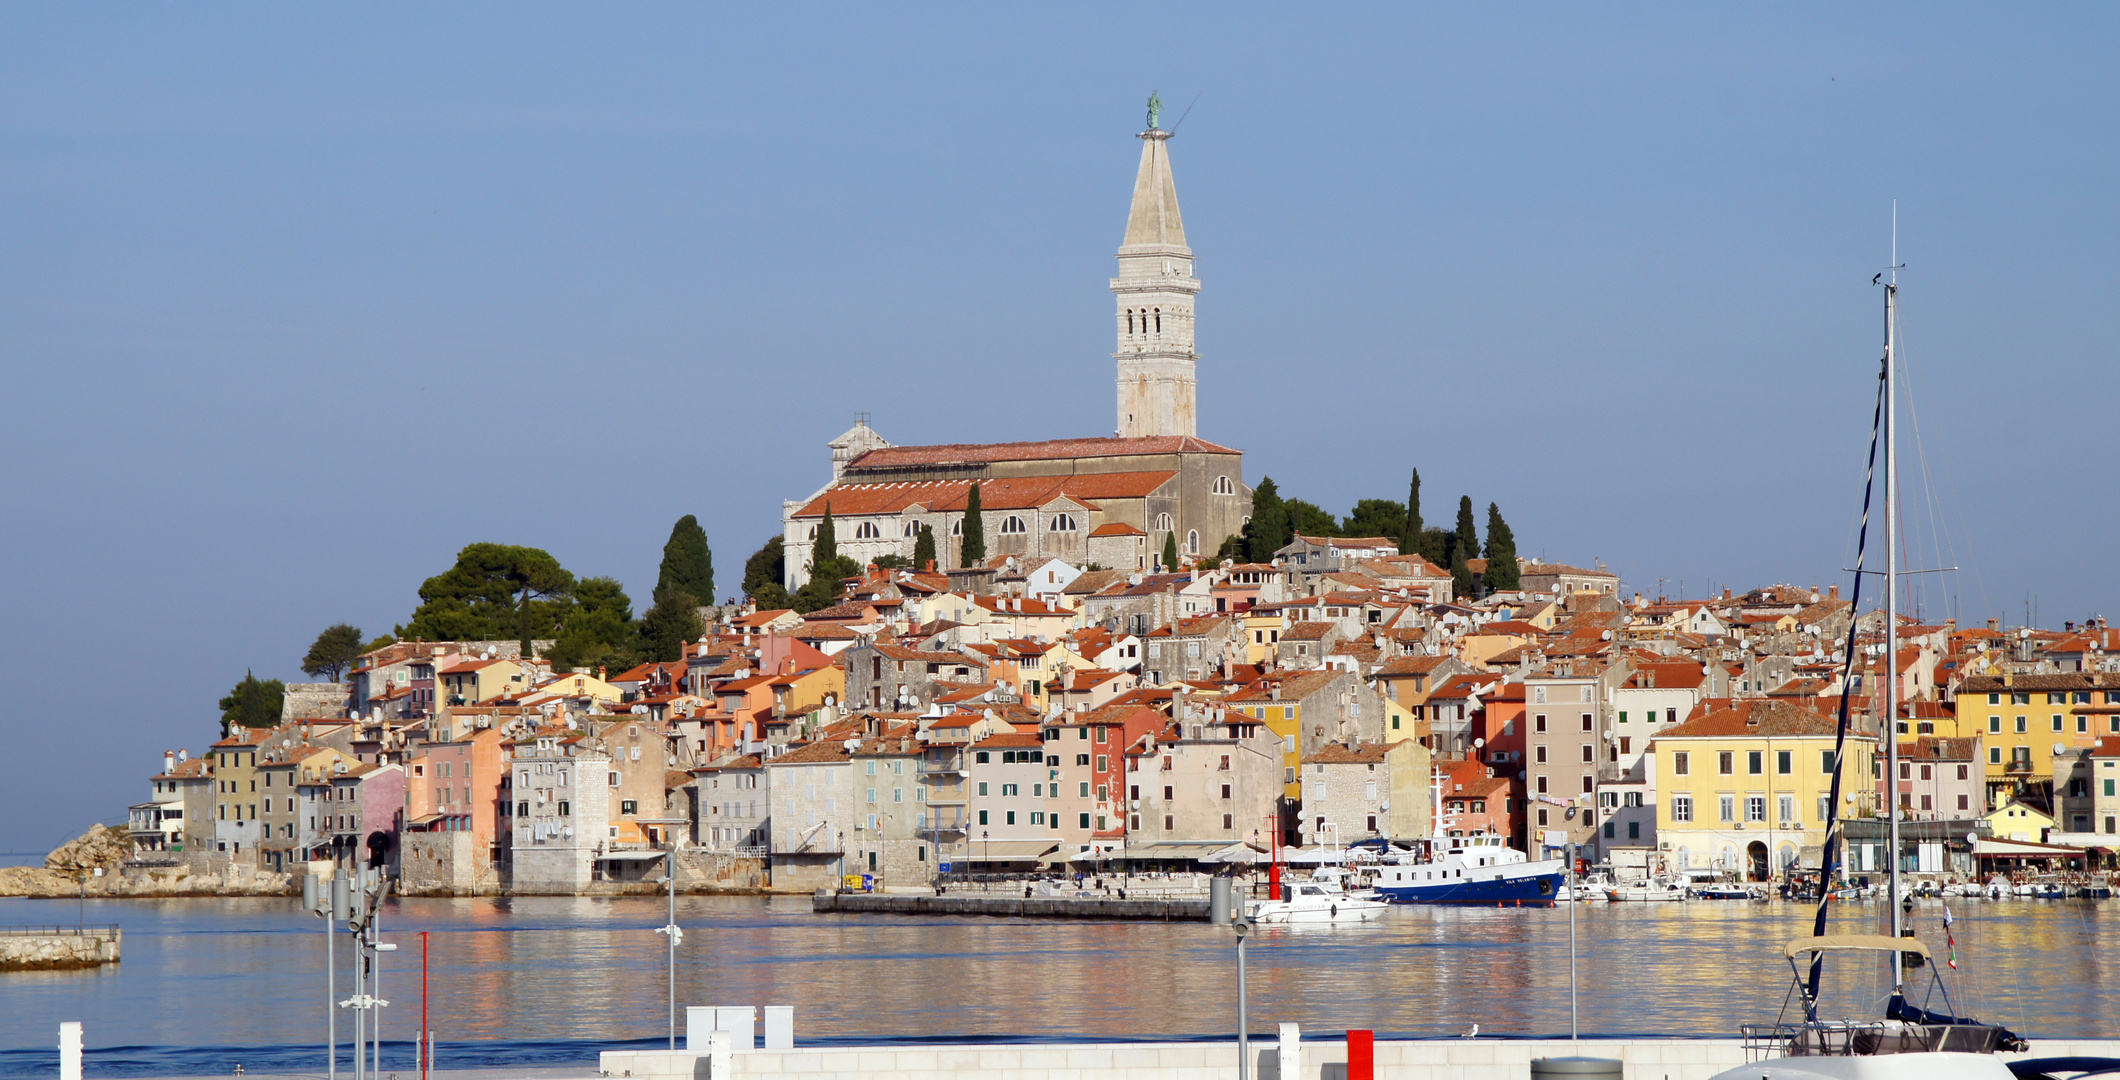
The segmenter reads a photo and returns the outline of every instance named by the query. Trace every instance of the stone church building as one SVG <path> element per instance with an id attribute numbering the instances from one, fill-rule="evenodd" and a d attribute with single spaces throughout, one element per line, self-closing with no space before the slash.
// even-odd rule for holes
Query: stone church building
<path id="1" fill-rule="evenodd" d="M 919 526 L 932 528 L 944 567 L 960 566 L 962 517 L 972 485 L 979 484 L 987 556 L 1050 556 L 1114 568 L 1148 568 L 1158 561 L 1168 535 L 1185 555 L 1212 554 L 1225 537 L 1240 534 L 1251 513 L 1252 492 L 1243 479 L 1242 452 L 1198 438 L 1194 298 L 1200 288 L 1184 233 L 1164 131 L 1152 124 L 1145 133 L 1129 218 L 1110 288 L 1116 296 L 1117 413 L 1114 437 L 971 445 L 894 446 L 862 422 L 831 443 L 831 481 L 807 499 L 784 502 L 785 585 L 792 590 L 807 581 L 807 554 L 829 503 L 839 553 L 862 562 L 886 555 L 912 556 Z"/>

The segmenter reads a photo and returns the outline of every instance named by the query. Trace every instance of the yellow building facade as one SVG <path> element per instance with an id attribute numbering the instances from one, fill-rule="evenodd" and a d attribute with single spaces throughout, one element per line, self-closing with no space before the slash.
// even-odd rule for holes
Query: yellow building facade
<path id="1" fill-rule="evenodd" d="M 1657 800 L 1658 861 L 1667 871 L 1719 870 L 1761 881 L 1794 865 L 1816 867 L 1823 841 L 1832 781 L 1837 724 L 1834 719 L 1790 703 L 1770 700 L 1713 701 L 1703 713 L 1655 735 L 1649 758 Z M 1876 789 L 1874 738 L 1849 734 L 1839 817 L 1847 818 L 1873 815 Z"/>

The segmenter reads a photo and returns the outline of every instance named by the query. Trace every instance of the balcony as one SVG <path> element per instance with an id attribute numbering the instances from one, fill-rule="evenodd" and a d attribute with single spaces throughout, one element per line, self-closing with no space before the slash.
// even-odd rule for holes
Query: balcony
<path id="1" fill-rule="evenodd" d="M 916 775 L 923 779 L 943 779 L 964 775 L 963 756 L 960 751 L 938 759 L 925 757 L 920 759 L 916 767 Z"/>
<path id="2" fill-rule="evenodd" d="M 949 839 L 961 836 L 966 832 L 967 815 L 961 807 L 936 807 L 931 804 L 927 824 L 914 830 L 915 835 L 930 839 Z"/>
<path id="3" fill-rule="evenodd" d="M 2032 761 L 2012 758 L 2005 766 L 2006 773 L 2012 775 L 2026 775 L 2032 772 Z"/>

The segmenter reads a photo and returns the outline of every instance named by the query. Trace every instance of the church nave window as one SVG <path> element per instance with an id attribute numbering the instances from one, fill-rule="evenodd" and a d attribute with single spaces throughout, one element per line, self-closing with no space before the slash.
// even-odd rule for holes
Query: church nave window
<path id="1" fill-rule="evenodd" d="M 1072 532 L 1077 531 L 1077 524 L 1070 514 L 1062 513 L 1053 516 L 1050 525 L 1050 532 Z"/>
<path id="2" fill-rule="evenodd" d="M 1234 494 L 1234 484 L 1228 476 L 1218 476 L 1213 483 L 1212 492 L 1218 495 L 1229 495 Z"/>
<path id="3" fill-rule="evenodd" d="M 1167 532 L 1175 530 L 1172 517 L 1167 513 L 1160 513 L 1156 519 L 1156 528 L 1158 531 Z"/>
<path id="4" fill-rule="evenodd" d="M 883 535 L 880 529 L 874 522 L 863 521 L 856 527 L 855 539 L 862 540 L 880 539 Z"/>
<path id="5" fill-rule="evenodd" d="M 920 523 L 916 521 L 908 521 L 904 527 L 902 535 L 906 538 L 917 538 L 920 528 Z"/>
<path id="6" fill-rule="evenodd" d="M 1188 553 L 1195 555 L 1199 554 L 1199 535 L 1195 529 L 1194 531 L 1188 531 L 1187 544 Z"/>
<path id="7" fill-rule="evenodd" d="M 999 531 L 1003 534 L 1020 534 L 1027 532 L 1027 526 L 1021 517 L 1014 515 L 1010 515 L 1001 522 Z"/>

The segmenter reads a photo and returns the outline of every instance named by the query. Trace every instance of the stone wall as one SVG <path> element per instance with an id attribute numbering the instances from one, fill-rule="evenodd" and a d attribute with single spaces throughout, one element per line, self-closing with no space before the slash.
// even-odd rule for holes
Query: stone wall
<path id="1" fill-rule="evenodd" d="M 89 927 L 79 932 L 72 931 L 43 934 L 0 932 L 0 970 L 43 970 L 91 967 L 120 961 L 122 932 L 117 926 L 101 927 Z"/>
<path id="2" fill-rule="evenodd" d="M 282 722 L 313 718 L 337 718 L 345 716 L 350 702 L 351 685 L 346 683 L 289 683 L 284 686 Z"/>
<path id="3" fill-rule="evenodd" d="M 495 884 L 490 878 L 490 861 L 477 842 L 477 835 L 469 831 L 409 832 L 402 834 L 402 845 L 399 855 L 399 892 L 404 895 L 432 895 L 465 896 L 476 894 L 482 882 L 490 888 Z"/>

